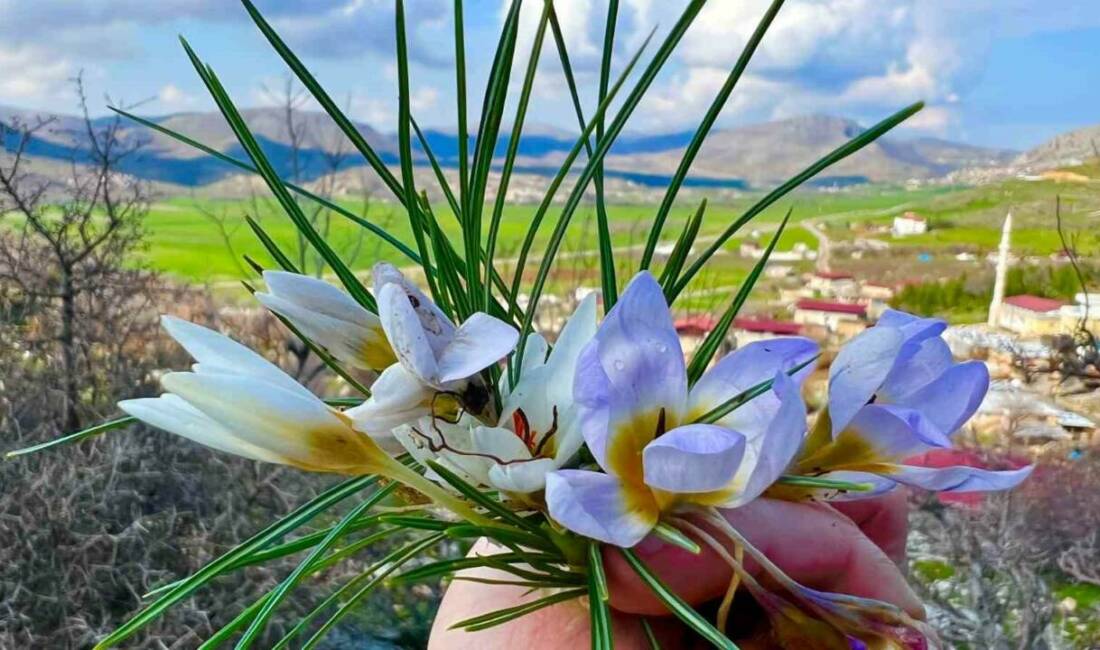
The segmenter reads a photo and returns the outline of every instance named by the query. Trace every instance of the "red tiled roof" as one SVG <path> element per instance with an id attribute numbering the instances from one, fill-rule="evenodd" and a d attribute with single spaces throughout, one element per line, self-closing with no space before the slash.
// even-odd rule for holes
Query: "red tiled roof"
<path id="1" fill-rule="evenodd" d="M 1031 295 L 1019 295 L 1008 297 L 1004 299 L 1004 303 L 1027 310 L 1037 312 L 1048 312 L 1056 310 L 1065 304 L 1063 301 Z"/>
<path id="2" fill-rule="evenodd" d="M 674 326 L 677 332 L 683 334 L 692 334 L 699 335 L 704 334 L 714 329 L 717 324 L 717 320 L 710 316 L 705 314 L 698 314 L 685 317 L 678 319 L 674 322 Z"/>
<path id="3" fill-rule="evenodd" d="M 844 272 L 822 271 L 815 271 L 814 275 L 819 278 L 831 280 L 852 279 L 853 275 Z"/>
<path id="4" fill-rule="evenodd" d="M 796 309 L 851 314 L 862 316 L 866 316 L 866 307 L 860 305 L 848 303 L 842 303 L 819 300 L 807 299 L 799 299 L 796 304 Z"/>
<path id="5" fill-rule="evenodd" d="M 788 321 L 782 321 L 765 318 L 744 317 L 735 319 L 734 324 L 737 328 L 748 331 L 787 335 L 794 335 L 800 333 L 801 329 L 801 325 Z"/>
<path id="6" fill-rule="evenodd" d="M 913 221 L 925 223 L 926 219 L 913 212 L 909 211 L 904 213 L 901 218 L 907 219 Z"/>

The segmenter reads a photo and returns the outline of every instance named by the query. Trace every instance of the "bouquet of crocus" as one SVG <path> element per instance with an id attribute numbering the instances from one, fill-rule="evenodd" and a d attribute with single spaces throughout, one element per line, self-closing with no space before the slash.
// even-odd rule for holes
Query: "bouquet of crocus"
<path id="1" fill-rule="evenodd" d="M 166 373 L 161 397 L 120 402 L 126 416 L 40 447 L 78 440 L 139 420 L 226 453 L 349 477 L 197 572 L 155 591 L 147 607 L 99 643 L 113 647 L 217 576 L 272 558 L 306 552 L 297 569 L 208 640 L 209 647 L 236 637 L 238 648 L 253 645 L 288 592 L 305 579 L 400 531 L 413 538 L 353 579 L 296 624 L 278 648 L 309 632 L 309 648 L 383 581 L 447 577 L 467 567 L 490 566 L 539 596 L 519 606 L 460 621 L 459 628 L 482 630 L 568 599 L 587 599 L 594 648 L 613 646 L 603 553 L 618 552 L 671 612 L 716 647 L 735 647 L 722 631 L 735 590 L 746 589 L 770 618 L 775 642 L 791 648 L 904 648 L 937 645 L 934 632 L 887 603 L 806 588 L 788 577 L 719 514 L 762 497 L 790 500 L 858 499 L 906 485 L 937 491 L 1002 490 L 1021 482 L 1030 469 L 1000 472 L 964 467 L 930 469 L 904 464 L 907 457 L 944 446 L 972 414 L 988 388 L 988 372 L 981 362 L 955 363 L 940 335 L 946 323 L 891 311 L 845 346 L 830 366 L 827 405 L 809 425 L 800 387 L 820 355 L 813 340 L 788 337 L 748 344 L 719 359 L 715 357 L 769 255 L 765 254 L 698 349 L 686 361 L 669 307 L 737 230 L 810 177 L 871 142 L 921 108 L 912 105 L 857 136 L 758 200 L 691 260 L 706 202 L 689 219 L 658 274 L 651 264 L 667 217 L 697 152 L 780 7 L 778 0 L 767 10 L 692 139 L 653 219 L 637 271 L 620 290 L 603 192 L 603 158 L 705 2 L 691 0 L 627 92 L 623 92 L 650 40 L 612 77 L 611 67 L 618 2 L 610 1 L 596 109 L 586 118 L 552 2 L 535 3 L 540 13 L 502 162 L 495 151 L 511 89 L 521 2 L 511 2 L 492 63 L 474 144 L 469 148 L 461 0 L 455 2 L 459 184 L 453 190 L 411 114 L 403 3 L 395 2 L 399 119 L 400 179 L 396 176 L 249 1 L 244 6 L 270 43 L 374 169 L 408 217 L 413 241 L 405 242 L 339 205 L 279 177 L 211 67 L 183 45 L 248 158 L 239 160 L 139 116 L 126 116 L 261 177 L 285 212 L 342 286 L 302 274 L 258 223 L 249 222 L 279 270 L 252 262 L 264 283 L 246 282 L 253 295 L 324 361 L 358 397 L 319 398 L 255 352 L 214 331 L 167 316 L 163 326 L 197 361 L 190 372 Z M 494 262 L 505 199 L 546 34 L 555 44 L 582 131 L 532 217 L 510 280 Z M 602 306 L 593 294 L 582 300 L 552 342 L 532 328 L 562 239 L 590 186 L 595 188 Z M 694 552 L 708 545 L 731 565 L 733 582 L 714 620 L 685 605 L 631 549 L 649 535 Z M 359 224 L 406 256 L 416 276 L 384 261 L 374 265 L 368 290 L 305 217 L 299 201 L 315 201 Z M 413 132 L 459 226 L 460 239 L 449 236 L 414 178 Z M 424 563 L 418 556 L 445 540 L 488 538 L 502 553 Z M 289 537 L 314 518 L 350 500 L 355 505 L 320 530 Z M 540 230 L 566 180 L 573 184 L 547 235 Z M 494 201 L 486 201 L 491 169 L 500 171 Z M 750 559 L 769 576 L 763 582 L 743 568 Z M 399 514 L 377 508 L 396 499 L 405 503 Z M 536 240 L 546 245 L 541 257 L 530 257 Z M 770 254 L 786 222 L 784 218 L 766 252 Z"/>

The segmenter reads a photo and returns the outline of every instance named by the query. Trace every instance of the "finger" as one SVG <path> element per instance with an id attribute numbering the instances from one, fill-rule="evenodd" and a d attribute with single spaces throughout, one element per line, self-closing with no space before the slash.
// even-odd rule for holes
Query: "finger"
<path id="1" fill-rule="evenodd" d="M 908 533 L 908 492 L 903 488 L 899 488 L 875 498 L 833 503 L 833 507 L 853 521 L 871 541 L 881 548 L 896 564 L 903 567 L 906 555 L 906 544 Z"/>
<path id="2" fill-rule="evenodd" d="M 511 607 L 546 596 L 550 592 L 540 591 L 530 593 L 527 587 L 511 585 L 491 585 L 456 579 L 447 589 L 434 621 L 428 646 L 429 650 L 484 650 L 521 648 L 533 650 L 554 649 L 565 647 L 587 647 L 590 643 L 589 610 L 582 599 L 575 599 L 541 609 L 504 624 L 476 632 L 449 628 L 456 623 L 472 617 Z M 615 611 L 612 628 L 616 648 L 642 649 L 650 647 L 639 617 Z M 651 620 L 651 627 L 663 647 L 686 647 L 688 632 L 673 619 Z M 459 572 L 458 577 L 501 580 L 515 580 L 514 575 L 483 567 Z M 476 543 L 470 554 L 487 555 L 501 551 L 483 540 Z"/>
<path id="3" fill-rule="evenodd" d="M 849 519 L 825 505 L 767 500 L 757 500 L 758 508 L 743 508 L 724 512 L 726 519 L 756 547 L 790 577 L 802 584 L 820 590 L 847 594 L 891 603 L 917 618 L 924 618 L 923 606 L 894 562 Z M 750 565 L 749 570 L 759 574 L 759 569 Z"/>
<path id="4" fill-rule="evenodd" d="M 923 616 L 922 606 L 893 562 L 847 518 L 826 507 L 812 504 L 760 499 L 741 508 L 723 512 L 730 523 L 792 579 L 810 587 L 881 600 L 897 605 L 914 616 Z M 698 556 L 675 547 L 648 541 L 636 548 L 639 557 L 674 591 L 689 604 L 698 605 L 720 597 L 728 586 L 732 571 L 706 544 Z M 605 562 L 614 606 L 626 612 L 651 615 L 667 613 L 667 609 L 638 577 L 615 549 L 605 549 Z M 756 576 L 761 576 L 760 567 L 748 561 L 745 567 Z"/>

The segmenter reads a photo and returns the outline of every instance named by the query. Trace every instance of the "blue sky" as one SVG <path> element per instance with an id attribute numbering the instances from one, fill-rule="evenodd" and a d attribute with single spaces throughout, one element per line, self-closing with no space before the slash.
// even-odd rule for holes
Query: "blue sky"
<path id="1" fill-rule="evenodd" d="M 1065 130 L 1100 122 L 1100 13 L 1095 0 L 789 0 L 719 121 L 722 127 L 813 113 L 845 115 L 867 124 L 918 98 L 930 106 L 908 126 L 909 133 L 934 135 L 977 144 L 1027 148 Z M 126 103 L 151 98 L 141 109 L 151 114 L 213 109 L 174 37 L 182 33 L 215 68 L 240 105 L 261 105 L 273 102 L 286 70 L 234 0 L 0 0 L 0 103 L 48 111 L 72 111 L 73 100 L 67 80 L 83 69 L 95 112 L 102 112 L 104 94 Z M 387 132 L 393 130 L 396 99 L 391 0 L 255 0 L 335 96 L 345 99 L 353 116 Z M 635 116 L 631 129 L 650 132 L 689 128 L 700 118 L 767 4 L 765 0 L 711 0 Z M 444 129 L 454 128 L 452 0 L 407 0 L 413 61 L 414 113 L 423 124 Z M 582 87 L 595 88 L 606 0 L 556 0 Z M 466 9 L 472 108 L 480 106 L 480 91 L 502 18 L 502 0 L 467 0 Z M 682 0 L 623 0 L 615 62 L 618 70 L 654 25 L 660 34 L 675 22 Z M 554 54 L 548 45 L 543 56 L 530 120 L 563 129 L 576 130 Z M 526 1 L 519 58 L 526 59 L 541 2 Z"/>

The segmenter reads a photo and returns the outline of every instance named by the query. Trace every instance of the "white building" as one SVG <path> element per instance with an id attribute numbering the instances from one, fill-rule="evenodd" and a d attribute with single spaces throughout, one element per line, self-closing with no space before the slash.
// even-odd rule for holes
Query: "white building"
<path id="1" fill-rule="evenodd" d="M 928 224 L 926 219 L 913 212 L 907 212 L 894 218 L 891 231 L 894 237 L 902 237 L 926 233 L 928 230 Z"/>

